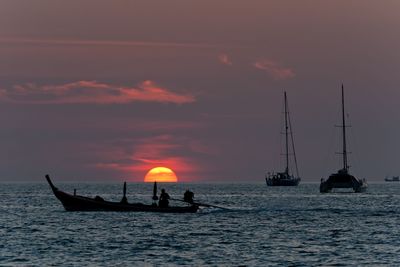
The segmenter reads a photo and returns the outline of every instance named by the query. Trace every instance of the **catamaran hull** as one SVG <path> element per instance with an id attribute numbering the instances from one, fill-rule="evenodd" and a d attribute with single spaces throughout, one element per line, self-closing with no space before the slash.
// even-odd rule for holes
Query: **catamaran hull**
<path id="1" fill-rule="evenodd" d="M 327 193 L 332 192 L 333 189 L 338 188 L 347 188 L 352 189 L 356 193 L 361 193 L 366 192 L 368 186 L 366 182 L 362 180 L 360 180 L 351 175 L 347 173 L 341 173 L 341 171 L 337 172 L 339 173 L 333 174 L 326 180 L 327 181 L 322 180 L 320 186 L 320 192 L 323 193 Z"/>

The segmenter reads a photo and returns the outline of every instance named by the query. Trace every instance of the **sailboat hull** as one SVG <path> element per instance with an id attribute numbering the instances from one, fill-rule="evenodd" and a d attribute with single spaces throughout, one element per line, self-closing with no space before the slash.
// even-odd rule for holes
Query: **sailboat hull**
<path id="1" fill-rule="evenodd" d="M 265 179 L 268 186 L 298 186 L 301 180 L 298 176 L 296 179 L 296 177 L 286 174 L 288 173 L 283 172 L 282 173 L 272 174 L 268 175 Z"/>
<path id="2" fill-rule="evenodd" d="M 282 179 L 278 180 L 270 179 L 266 178 L 266 182 L 268 186 L 298 186 L 300 182 L 300 179 Z"/>

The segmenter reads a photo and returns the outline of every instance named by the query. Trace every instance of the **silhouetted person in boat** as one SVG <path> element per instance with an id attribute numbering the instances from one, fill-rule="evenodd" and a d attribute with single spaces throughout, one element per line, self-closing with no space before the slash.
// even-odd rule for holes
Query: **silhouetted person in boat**
<path id="1" fill-rule="evenodd" d="M 193 204 L 194 200 L 194 193 L 189 190 L 186 190 L 184 194 L 184 201 L 189 203 Z"/>
<path id="2" fill-rule="evenodd" d="M 122 204 L 128 204 L 127 198 L 126 195 L 126 182 L 124 182 L 123 192 L 123 196 L 120 202 Z"/>
<path id="3" fill-rule="evenodd" d="M 152 201 L 153 200 L 152 206 L 157 206 L 157 202 L 155 202 L 159 199 L 157 195 L 157 182 L 155 181 L 154 180 L 153 191 Z"/>
<path id="4" fill-rule="evenodd" d="M 170 197 L 169 194 L 165 192 L 165 189 L 162 189 L 161 192 L 161 194 L 159 198 L 159 207 L 168 207 L 169 205 L 169 201 Z"/>

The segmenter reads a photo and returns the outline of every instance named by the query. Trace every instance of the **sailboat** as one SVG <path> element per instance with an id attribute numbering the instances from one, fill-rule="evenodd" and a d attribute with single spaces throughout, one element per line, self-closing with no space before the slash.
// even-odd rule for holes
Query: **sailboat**
<path id="1" fill-rule="evenodd" d="M 268 186 L 296 186 L 300 183 L 301 179 L 299 176 L 298 171 L 297 161 L 295 152 L 294 141 L 289 113 L 288 110 L 288 104 L 286 92 L 284 92 L 284 101 L 285 133 L 284 131 L 285 139 L 285 162 L 286 164 L 284 172 L 277 172 L 267 173 L 265 178 Z M 296 175 L 290 174 L 289 167 L 289 134 L 291 141 L 296 173 Z"/>
<path id="2" fill-rule="evenodd" d="M 342 128 L 342 133 L 343 149 L 341 153 L 343 157 L 343 168 L 337 171 L 337 173 L 331 174 L 327 180 L 321 178 L 320 191 L 322 193 L 326 193 L 331 192 L 333 188 L 352 188 L 354 192 L 358 193 L 365 192 L 368 186 L 365 179 L 359 179 L 355 177 L 349 173 L 349 167 L 347 158 L 348 150 L 347 152 L 346 133 L 346 127 L 349 127 L 346 125 L 345 116 L 344 89 L 342 83 L 342 125 L 338 126 Z"/>

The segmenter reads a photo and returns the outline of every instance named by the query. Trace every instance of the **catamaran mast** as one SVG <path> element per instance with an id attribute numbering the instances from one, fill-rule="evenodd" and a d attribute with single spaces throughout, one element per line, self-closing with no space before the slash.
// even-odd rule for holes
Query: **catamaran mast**
<path id="1" fill-rule="evenodd" d="M 285 138 L 286 160 L 286 166 L 285 173 L 288 174 L 289 174 L 289 156 L 288 139 L 288 116 L 287 105 L 287 101 L 286 90 L 284 93 L 284 100 L 285 124 Z"/>
<path id="2" fill-rule="evenodd" d="M 343 169 L 346 171 L 348 171 L 347 155 L 346 136 L 346 130 L 345 117 L 345 113 L 344 94 L 344 88 L 342 83 L 342 126 L 343 144 Z"/>

